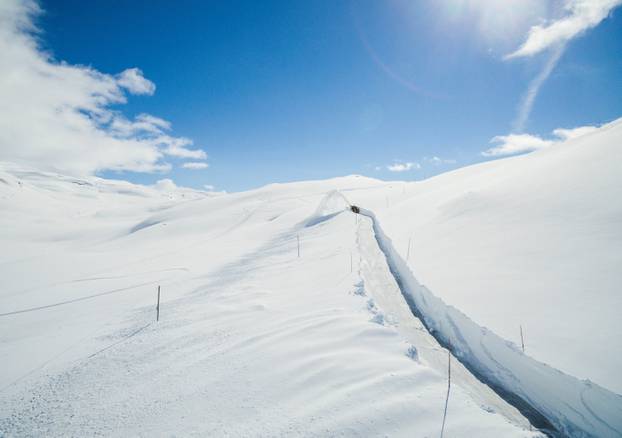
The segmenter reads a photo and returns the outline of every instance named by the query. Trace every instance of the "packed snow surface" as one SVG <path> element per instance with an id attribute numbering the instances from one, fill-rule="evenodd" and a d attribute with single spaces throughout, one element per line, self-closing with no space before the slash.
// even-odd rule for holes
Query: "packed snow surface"
<path id="1" fill-rule="evenodd" d="M 619 319 L 622 254 L 622 172 L 622 124 L 615 122 L 594 133 L 533 154 L 469 167 L 421 182 L 386 182 L 355 176 L 329 180 L 270 185 L 257 190 L 232 194 L 204 193 L 172 187 L 147 187 L 96 178 L 73 178 L 5 164 L 0 168 L 0 279 L 0 436 L 108 435 L 304 436 L 438 436 L 442 425 L 447 389 L 448 352 L 428 331 L 454 345 L 451 385 L 445 428 L 445 436 L 538 436 L 522 415 L 470 372 L 489 374 L 552 420 L 560 433 L 590 436 L 620 436 L 622 412 L 622 324 Z M 418 300 L 428 298 L 421 322 L 405 299 Z M 348 211 L 351 202 L 373 213 L 374 220 Z M 564 398 L 582 385 L 590 388 L 568 403 Z M 160 322 L 155 321 L 157 286 L 161 287 Z M 483 368 L 466 370 L 457 359 L 479 363 Z M 520 326 L 525 336 L 525 354 L 520 347 Z M 477 361 L 486 349 L 491 359 Z M 446 315 L 457 325 L 448 330 Z"/>

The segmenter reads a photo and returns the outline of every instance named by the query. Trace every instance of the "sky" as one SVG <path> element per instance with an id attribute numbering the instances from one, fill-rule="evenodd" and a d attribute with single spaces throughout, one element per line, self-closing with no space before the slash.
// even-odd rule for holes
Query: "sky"
<path id="1" fill-rule="evenodd" d="M 225 1 L 97 0 L 86 3 L 76 0 L 0 1 L 0 159 L 70 174 L 95 175 L 146 184 L 169 178 L 178 185 L 211 190 L 239 191 L 271 183 L 360 174 L 382 179 L 418 180 L 474 163 L 537 150 L 592 131 L 622 115 L 622 15 L 621 0 L 403 0 Z"/>

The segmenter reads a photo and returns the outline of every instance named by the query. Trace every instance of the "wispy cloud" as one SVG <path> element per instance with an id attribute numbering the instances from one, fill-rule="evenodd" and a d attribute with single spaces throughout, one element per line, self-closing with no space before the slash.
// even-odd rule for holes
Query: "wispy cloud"
<path id="1" fill-rule="evenodd" d="M 421 168 L 420 164 L 415 162 L 396 162 L 392 164 L 387 166 L 387 170 L 388 170 L 392 172 L 403 172 Z"/>
<path id="2" fill-rule="evenodd" d="M 132 122 L 125 118 L 114 118 L 108 125 L 110 132 L 119 137 L 130 137 L 146 133 L 159 134 L 166 130 L 170 129 L 170 123 L 162 119 L 146 114 L 139 114 Z"/>
<path id="3" fill-rule="evenodd" d="M 144 77 L 142 71 L 137 68 L 131 68 L 125 70 L 118 75 L 117 76 L 117 84 L 122 87 L 128 90 L 130 93 L 140 95 L 153 95 L 156 89 L 155 84 Z"/>
<path id="4" fill-rule="evenodd" d="M 599 127 L 593 126 L 584 126 L 582 127 L 567 129 L 559 128 L 554 130 L 553 134 L 557 137 L 564 140 L 568 140 L 580 137 L 595 131 L 599 129 Z"/>
<path id="5" fill-rule="evenodd" d="M 549 147 L 553 142 L 553 141 L 540 138 L 540 137 L 528 134 L 512 134 L 504 136 L 495 136 L 491 141 L 491 143 L 498 143 L 498 145 L 482 152 L 482 156 L 493 157 L 510 155 L 528 152 Z"/>
<path id="6" fill-rule="evenodd" d="M 424 160 L 425 161 L 434 165 L 439 166 L 437 165 L 450 164 L 455 164 L 457 160 L 451 159 L 444 159 L 437 156 L 432 156 L 434 157 L 425 157 Z"/>
<path id="7" fill-rule="evenodd" d="M 622 0 L 565 0 L 565 9 L 566 15 L 558 19 L 551 21 L 544 25 L 532 26 L 523 44 L 514 52 L 508 55 L 507 59 L 532 56 L 553 47 L 560 47 L 587 30 L 596 26 L 609 15 L 613 9 L 622 4 Z"/>
<path id="8" fill-rule="evenodd" d="M 594 126 L 584 126 L 571 129 L 556 129 L 552 132 L 553 138 L 546 139 L 535 135 L 525 134 L 511 134 L 503 136 L 495 136 L 490 142 L 498 145 L 481 152 L 482 155 L 488 157 L 498 157 L 530 152 L 550 147 L 555 144 L 581 137 L 602 128 Z"/>
<path id="9" fill-rule="evenodd" d="M 531 27 L 522 45 L 515 51 L 506 56 L 505 60 L 509 59 L 531 57 L 546 51 L 550 52 L 548 57 L 541 71 L 530 83 L 519 104 L 517 115 L 512 125 L 513 131 L 519 133 L 523 131 L 532 109 L 536 98 L 541 88 L 556 66 L 560 59 L 568 42 L 582 34 L 586 31 L 596 26 L 608 16 L 613 9 L 622 4 L 622 0 L 565 0 L 564 15 L 560 18 L 549 20 L 544 24 L 535 25 Z"/>
<path id="10" fill-rule="evenodd" d="M 73 65 L 57 61 L 39 47 L 37 30 L 32 19 L 41 11 L 39 5 L 33 0 L 1 0 L 0 5 L 0 104 L 0 160 L 14 161 L 75 174 L 88 174 L 107 169 L 146 172 L 167 171 L 172 166 L 165 161 L 167 156 L 190 159 L 206 159 L 206 154 L 201 149 L 190 149 L 192 140 L 172 136 L 170 123 L 154 116 L 142 114 L 130 120 L 112 106 L 127 102 L 127 94 L 152 95 L 155 91 L 155 84 L 144 77 L 140 68 L 130 68 L 116 75 L 106 74 L 89 67 Z"/>
<path id="11" fill-rule="evenodd" d="M 192 169 L 194 170 L 205 169 L 209 167 L 209 164 L 205 162 L 187 162 L 182 164 L 182 167 L 186 169 Z"/>
<path id="12" fill-rule="evenodd" d="M 167 135 L 161 135 L 154 139 L 155 144 L 161 147 L 162 152 L 167 155 L 180 158 L 195 159 L 206 159 L 207 155 L 203 150 L 197 149 L 187 149 L 194 143 L 190 139 L 182 137 L 171 137 Z"/>
<path id="13" fill-rule="evenodd" d="M 531 82 L 519 105 L 518 112 L 513 124 L 513 132 L 520 132 L 524 130 L 525 125 L 532 110 L 536 97 L 545 81 L 550 75 L 557 64 L 564 50 L 564 45 L 559 46 L 554 48 L 543 68 L 540 72 Z"/>

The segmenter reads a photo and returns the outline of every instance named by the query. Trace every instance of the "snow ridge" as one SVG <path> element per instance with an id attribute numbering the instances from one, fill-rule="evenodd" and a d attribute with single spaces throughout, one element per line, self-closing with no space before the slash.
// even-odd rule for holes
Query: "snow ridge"
<path id="1" fill-rule="evenodd" d="M 587 380 L 580 380 L 527 356 L 514 344 L 503 339 L 489 330 L 477 324 L 457 309 L 446 304 L 423 285 L 419 283 L 406 263 L 395 249 L 390 238 L 384 233 L 374 213 L 362 208 L 361 213 L 371 219 L 376 240 L 387 260 L 388 265 L 413 313 L 422 320 L 428 331 L 476 376 L 493 389 L 503 398 L 518 409 L 537 427 L 551 436 L 596 437 L 609 437 L 622 436 L 622 397 Z"/>

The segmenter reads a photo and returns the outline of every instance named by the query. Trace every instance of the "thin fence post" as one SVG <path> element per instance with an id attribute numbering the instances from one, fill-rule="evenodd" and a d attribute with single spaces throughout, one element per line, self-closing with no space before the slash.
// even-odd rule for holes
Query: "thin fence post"
<path id="1" fill-rule="evenodd" d="M 441 432 L 439 437 L 443 438 L 444 431 L 447 413 L 448 403 L 450 393 L 451 381 L 451 353 L 450 349 L 451 347 L 451 343 L 449 348 L 447 349 L 448 357 L 448 383 L 446 399 L 445 403 L 443 419 Z"/>
<path id="2" fill-rule="evenodd" d="M 297 255 L 299 259 L 300 256 L 300 241 L 299 234 L 297 234 Z"/>
<path id="3" fill-rule="evenodd" d="M 158 287 L 157 299 L 156 314 L 156 321 L 159 321 L 160 307 L 160 292 L 161 288 L 159 284 Z"/>
<path id="4" fill-rule="evenodd" d="M 524 336 L 523 333 L 522 325 L 518 326 L 520 327 L 521 345 L 523 353 L 525 352 Z"/>

